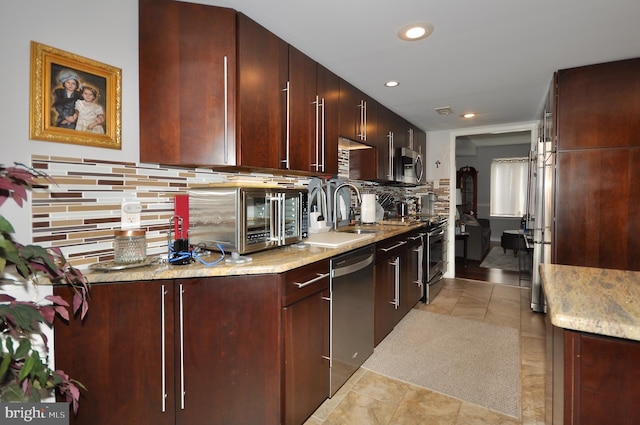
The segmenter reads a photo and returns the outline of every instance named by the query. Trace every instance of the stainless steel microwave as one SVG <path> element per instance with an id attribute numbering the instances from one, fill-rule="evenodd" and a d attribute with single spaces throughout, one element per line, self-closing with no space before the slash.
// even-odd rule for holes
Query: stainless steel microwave
<path id="1" fill-rule="evenodd" d="M 209 187 L 189 190 L 189 215 L 190 225 L 189 238 L 192 245 L 198 245 L 210 250 L 217 250 L 221 247 L 224 251 L 242 254 L 300 242 L 308 233 L 307 189 L 294 189 L 255 187 Z"/>
<path id="2" fill-rule="evenodd" d="M 420 153 L 407 148 L 395 148 L 393 161 L 394 165 L 394 176 L 393 180 L 398 183 L 405 185 L 417 185 L 421 184 L 424 171 L 423 161 Z"/>

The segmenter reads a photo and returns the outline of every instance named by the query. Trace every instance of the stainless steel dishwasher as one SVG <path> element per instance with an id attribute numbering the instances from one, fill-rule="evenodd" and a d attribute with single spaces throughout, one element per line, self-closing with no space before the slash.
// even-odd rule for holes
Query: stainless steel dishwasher
<path id="1" fill-rule="evenodd" d="M 331 260 L 331 293 L 330 326 L 330 398 L 334 395 L 337 391 L 374 351 L 374 278 L 373 269 L 374 251 L 373 244 L 336 257 Z"/>

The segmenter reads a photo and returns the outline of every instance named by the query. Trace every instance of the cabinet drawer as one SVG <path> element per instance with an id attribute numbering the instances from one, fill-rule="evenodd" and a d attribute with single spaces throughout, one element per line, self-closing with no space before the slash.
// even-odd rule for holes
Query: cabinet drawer
<path id="1" fill-rule="evenodd" d="M 396 256 L 408 248 L 407 235 L 399 235 L 399 236 L 381 241 L 376 244 L 376 253 L 375 262 L 377 263 L 393 256 Z"/>
<path id="2" fill-rule="evenodd" d="M 317 292 L 328 288 L 330 280 L 330 269 L 329 260 L 327 259 L 289 271 L 284 274 L 284 282 L 282 306 L 289 305 Z"/>

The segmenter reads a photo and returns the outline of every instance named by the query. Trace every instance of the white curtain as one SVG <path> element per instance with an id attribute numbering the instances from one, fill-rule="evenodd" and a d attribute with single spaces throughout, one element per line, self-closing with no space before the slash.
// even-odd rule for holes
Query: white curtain
<path id="1" fill-rule="evenodd" d="M 509 158 L 493 159 L 491 167 L 490 215 L 501 217 L 522 217 L 526 212 L 526 204 L 528 173 L 528 158 Z"/>

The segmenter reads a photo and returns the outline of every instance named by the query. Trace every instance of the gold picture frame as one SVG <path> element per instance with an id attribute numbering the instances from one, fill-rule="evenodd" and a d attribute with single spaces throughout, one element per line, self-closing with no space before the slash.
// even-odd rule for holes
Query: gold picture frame
<path id="1" fill-rule="evenodd" d="M 30 129 L 30 139 L 117 149 L 121 149 L 121 69 L 32 41 L 31 46 Z"/>

